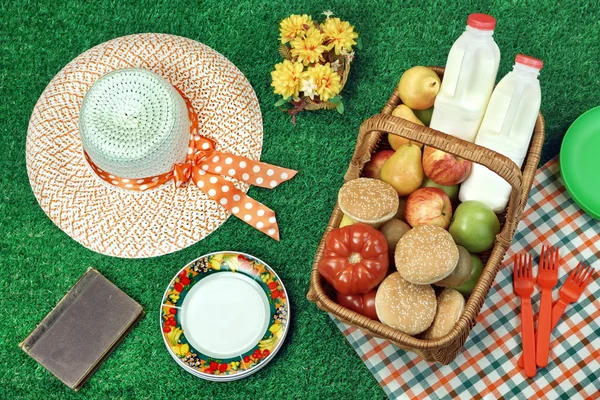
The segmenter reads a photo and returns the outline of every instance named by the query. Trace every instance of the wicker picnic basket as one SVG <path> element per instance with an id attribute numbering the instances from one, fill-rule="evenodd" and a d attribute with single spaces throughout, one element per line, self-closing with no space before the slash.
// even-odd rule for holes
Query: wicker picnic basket
<path id="1" fill-rule="evenodd" d="M 361 126 L 354 153 L 344 179 L 348 181 L 360 177 L 364 166 L 368 162 L 375 151 L 389 147 L 386 138 L 389 132 L 442 150 L 483 165 L 497 173 L 513 187 L 507 209 L 500 217 L 502 228 L 495 241 L 493 248 L 481 256 L 485 266 L 482 274 L 473 292 L 469 297 L 462 315 L 451 331 L 439 339 L 427 340 L 412 336 L 352 311 L 335 303 L 335 291 L 320 275 L 317 268 L 323 254 L 325 238 L 330 231 L 339 226 L 343 213 L 336 204 L 315 256 L 307 298 L 316 303 L 319 308 L 334 315 L 343 322 L 358 327 L 368 334 L 388 340 L 400 348 L 415 352 L 427 361 L 433 361 L 448 365 L 459 353 L 476 321 L 477 317 L 513 237 L 515 230 L 523 212 L 540 158 L 544 139 L 544 120 L 542 114 L 538 116 L 527 156 L 522 170 L 508 158 L 491 150 L 426 127 L 414 124 L 406 120 L 391 116 L 391 112 L 401 101 L 395 90 L 380 114 L 366 120 Z M 434 71 L 443 78 L 443 68 L 431 67 Z"/>

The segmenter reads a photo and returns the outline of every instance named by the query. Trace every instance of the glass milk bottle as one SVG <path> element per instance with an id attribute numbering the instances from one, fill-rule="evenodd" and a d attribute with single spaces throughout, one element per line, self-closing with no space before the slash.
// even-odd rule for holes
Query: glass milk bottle
<path id="1" fill-rule="evenodd" d="M 521 168 L 527 152 L 540 107 L 541 99 L 541 89 L 537 77 L 543 65 L 542 61 L 534 58 L 519 54 L 516 58 L 513 71 L 508 73 L 498 84 L 494 91 L 490 100 L 482 123 L 474 143 L 495 151 L 508 157 Z M 475 200 L 483 202 L 493 210 L 498 213 L 503 211 L 507 205 L 512 187 L 505 180 L 485 167 L 474 162 L 470 176 L 461 185 L 459 196 L 460 201 Z"/>
<path id="2" fill-rule="evenodd" d="M 448 56 L 443 80 L 438 94 L 435 101 L 430 127 L 470 142 L 474 141 L 495 83 L 500 59 L 500 51 L 493 38 L 493 33 L 496 23 L 494 18 L 485 14 L 472 14 L 468 17 L 466 30 L 453 45 Z"/>

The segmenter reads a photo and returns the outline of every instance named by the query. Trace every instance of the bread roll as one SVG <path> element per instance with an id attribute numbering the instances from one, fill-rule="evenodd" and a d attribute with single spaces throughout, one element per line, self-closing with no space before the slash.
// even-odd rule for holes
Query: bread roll
<path id="1" fill-rule="evenodd" d="M 378 288 L 375 301 L 376 311 L 380 321 L 387 325 L 411 335 L 415 335 L 424 331 L 430 326 L 434 318 L 436 310 L 436 300 L 435 293 L 432 287 L 428 285 L 415 285 L 403 279 L 398 272 L 394 272 L 384 279 Z"/>
<path id="2" fill-rule="evenodd" d="M 462 314 L 465 306 L 465 300 L 461 293 L 454 289 L 450 288 L 445 288 L 438 297 L 436 314 L 432 324 L 423 334 L 423 338 L 430 339 L 440 338 L 450 332 Z"/>
<path id="3" fill-rule="evenodd" d="M 404 279 L 414 284 L 429 284 L 437 282 L 450 275 L 457 265 L 459 255 L 459 251 L 450 234 L 441 227 L 430 225 L 423 225 L 415 227 L 405 234 L 399 241 L 395 251 L 395 264 L 398 271 Z"/>
<path id="4" fill-rule="evenodd" d="M 399 198 L 397 193 L 393 187 L 387 183 L 377 179 L 365 178 L 358 178 L 345 183 L 340 190 L 338 196 L 338 205 L 344 214 L 354 221 L 364 223 L 374 227 L 378 227 L 383 223 L 393 218 L 398 211 L 399 203 Z"/>

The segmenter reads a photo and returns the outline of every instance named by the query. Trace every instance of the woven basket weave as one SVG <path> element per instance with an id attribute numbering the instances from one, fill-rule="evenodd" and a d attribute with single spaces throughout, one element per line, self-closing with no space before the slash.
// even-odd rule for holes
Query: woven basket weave
<path id="1" fill-rule="evenodd" d="M 364 166 L 370 159 L 373 152 L 387 147 L 387 133 L 392 133 L 442 150 L 487 167 L 501 176 L 513 187 L 507 209 L 500 217 L 502 228 L 495 241 L 493 248 L 480 257 L 485 264 L 483 272 L 467 302 L 463 314 L 450 332 L 441 338 L 427 340 L 412 336 L 352 311 L 336 303 L 334 290 L 320 275 L 317 268 L 323 254 L 325 238 L 331 230 L 338 227 L 343 215 L 338 205 L 335 206 L 315 257 L 311 274 L 310 287 L 306 298 L 316 303 L 319 308 L 334 315 L 343 322 L 358 327 L 368 334 L 388 340 L 400 348 L 417 353 L 425 360 L 448 364 L 455 358 L 464 344 L 473 326 L 507 250 L 510 245 L 517 225 L 521 218 L 540 158 L 544 139 L 544 120 L 542 114 L 538 115 L 528 153 L 522 170 L 508 158 L 491 150 L 426 127 L 414 124 L 406 120 L 391 116 L 392 110 L 402 102 L 395 90 L 380 114 L 368 119 L 361 125 L 355 151 L 344 179 L 348 181 L 360 177 Z M 443 68 L 431 67 L 434 71 L 443 78 Z"/>

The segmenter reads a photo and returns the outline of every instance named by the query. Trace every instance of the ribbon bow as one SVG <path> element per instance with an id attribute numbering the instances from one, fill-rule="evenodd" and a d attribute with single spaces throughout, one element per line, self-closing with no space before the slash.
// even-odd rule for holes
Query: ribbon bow
<path id="1" fill-rule="evenodd" d="M 249 159 L 245 157 L 216 150 L 213 140 L 198 134 L 198 118 L 189 100 L 178 90 L 185 101 L 188 111 L 188 116 L 191 122 L 190 131 L 191 135 L 186 162 L 175 164 L 172 171 L 158 176 L 139 179 L 124 179 L 111 175 L 97 167 L 85 152 L 85 157 L 92 168 L 103 180 L 116 186 L 133 190 L 145 190 L 155 187 L 173 179 L 177 188 L 184 186 L 190 179 L 196 186 L 223 207 L 248 224 L 271 237 L 279 241 L 279 230 L 276 220 L 275 212 L 261 203 L 256 201 L 234 186 L 232 182 L 226 180 L 222 176 L 228 176 L 255 186 L 267 188 L 273 188 L 295 176 L 297 171 Z"/>

